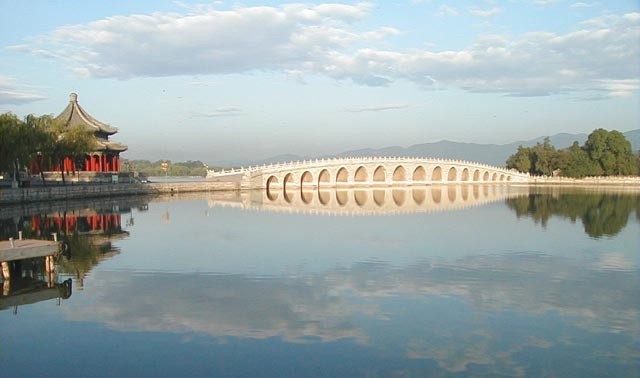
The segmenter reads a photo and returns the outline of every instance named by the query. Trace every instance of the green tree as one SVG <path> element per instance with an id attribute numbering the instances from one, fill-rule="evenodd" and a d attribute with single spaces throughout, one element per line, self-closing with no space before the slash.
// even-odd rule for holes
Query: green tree
<path id="1" fill-rule="evenodd" d="M 14 179 L 16 174 L 15 169 L 16 161 L 23 158 L 18 142 L 21 136 L 23 126 L 21 121 L 18 117 L 11 113 L 6 113 L 1 115 L 0 116 L 0 172 L 13 172 Z"/>
<path id="2" fill-rule="evenodd" d="M 554 159 L 556 155 L 556 149 L 551 145 L 549 137 L 545 137 L 543 143 L 537 143 L 532 149 L 533 173 L 543 175 L 551 176 L 554 170 L 558 168 L 554 166 Z"/>
<path id="3" fill-rule="evenodd" d="M 585 143 L 584 148 L 591 160 L 600 167 L 603 175 L 630 175 L 636 173 L 638 169 L 637 164 L 637 160 L 631 151 L 631 146 L 628 140 L 619 132 L 615 130 L 609 131 L 602 129 L 597 129 L 592 132 Z"/>
<path id="4" fill-rule="evenodd" d="M 527 147 L 523 147 L 522 145 L 518 147 L 517 152 L 509 157 L 506 162 L 507 168 L 512 169 L 516 169 L 521 172 L 527 172 L 532 173 L 532 164 L 531 160 L 532 154 L 531 148 Z"/>
<path id="5" fill-rule="evenodd" d="M 566 166 L 562 169 L 562 173 L 564 176 L 576 178 L 582 178 L 586 176 L 594 176 L 601 175 L 602 171 L 599 165 L 595 164 L 590 158 L 588 154 L 584 149 L 580 147 L 578 142 L 575 142 L 566 152 L 568 159 Z"/>
<path id="6" fill-rule="evenodd" d="M 63 184 L 66 184 L 63 166 L 65 158 L 69 158 L 75 161 L 93 151 L 96 143 L 94 135 L 83 126 L 79 125 L 69 128 L 62 122 L 55 120 L 49 115 L 35 118 L 31 121 L 39 127 L 46 131 L 48 138 L 43 138 L 37 147 L 41 156 L 40 161 L 45 166 L 50 166 L 59 165 Z"/>
<path id="7" fill-rule="evenodd" d="M 19 169 L 26 168 L 33 162 L 38 162 L 38 154 L 41 145 L 45 144 L 49 137 L 49 135 L 43 127 L 40 118 L 32 115 L 26 116 L 23 122 L 14 115 L 10 113 L 0 114 L 0 172 L 6 172 L 13 171 L 15 179 Z"/>

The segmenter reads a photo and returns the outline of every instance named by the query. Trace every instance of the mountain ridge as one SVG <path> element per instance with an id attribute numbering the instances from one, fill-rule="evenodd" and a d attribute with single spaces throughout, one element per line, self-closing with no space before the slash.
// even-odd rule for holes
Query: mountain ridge
<path id="1" fill-rule="evenodd" d="M 541 136 L 528 140 L 522 140 L 504 144 L 490 144 L 459 142 L 447 140 L 442 140 L 435 142 L 413 144 L 407 147 L 397 146 L 390 146 L 379 148 L 367 148 L 351 150 L 332 155 L 312 156 L 304 156 L 293 154 L 282 154 L 252 163 L 256 165 L 287 161 L 304 160 L 322 158 L 367 156 L 392 156 L 415 157 L 434 157 L 448 159 L 455 159 L 471 161 L 499 166 L 504 166 L 507 158 L 514 153 L 520 145 L 529 147 L 543 141 L 546 136 Z M 577 141 L 582 145 L 589 135 L 585 133 L 574 134 L 568 133 L 558 133 L 549 137 L 552 144 L 557 148 L 567 148 Z M 640 148 L 640 128 L 622 133 L 630 141 L 633 152 L 638 152 Z"/>

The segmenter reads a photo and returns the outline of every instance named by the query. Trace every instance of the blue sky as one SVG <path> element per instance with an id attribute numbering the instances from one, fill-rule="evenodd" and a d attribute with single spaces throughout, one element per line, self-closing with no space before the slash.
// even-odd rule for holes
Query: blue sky
<path id="1" fill-rule="evenodd" d="M 3 11 L 0 17 L 0 112 L 57 114 L 66 106 L 69 92 L 78 92 L 81 105 L 98 119 L 121 129 L 114 139 L 130 146 L 125 158 L 199 159 L 210 163 L 252 161 L 284 153 L 323 155 L 351 149 L 432 142 L 444 139 L 467 142 L 504 143 L 563 132 L 588 132 L 598 127 L 626 131 L 640 127 L 640 9 L 637 1 L 582 1 L 558 0 L 464 1 L 395 1 L 326 3 L 153 1 L 32 1 L 26 2 L 0 1 Z"/>

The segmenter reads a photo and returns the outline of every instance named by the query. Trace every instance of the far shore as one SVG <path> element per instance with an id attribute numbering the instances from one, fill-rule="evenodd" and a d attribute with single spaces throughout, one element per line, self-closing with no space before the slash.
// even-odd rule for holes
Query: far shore
<path id="1" fill-rule="evenodd" d="M 23 188 L 5 188 L 0 190 L 0 204 L 11 204 L 63 200 L 75 198 L 92 198 L 126 196 L 140 194 L 160 194 L 164 193 L 172 195 L 181 193 L 200 192 L 239 191 L 245 189 L 250 189 L 238 182 L 208 181 L 201 177 L 176 177 L 157 177 L 158 181 L 147 183 L 87 185 L 78 184 L 72 185 Z M 490 183 L 476 182 L 457 182 L 453 183 L 441 182 L 435 182 L 431 184 L 407 185 L 407 187 L 416 188 L 433 185 L 464 185 L 511 186 L 550 187 L 580 187 L 605 190 L 610 189 L 634 192 L 640 191 L 640 175 L 631 177 L 593 177 L 581 179 L 576 179 L 553 177 L 531 177 L 530 182 L 494 182 Z M 354 185 L 349 187 L 359 189 L 360 185 Z M 381 185 L 388 188 L 394 185 Z M 252 188 L 260 190 L 264 189 Z"/>

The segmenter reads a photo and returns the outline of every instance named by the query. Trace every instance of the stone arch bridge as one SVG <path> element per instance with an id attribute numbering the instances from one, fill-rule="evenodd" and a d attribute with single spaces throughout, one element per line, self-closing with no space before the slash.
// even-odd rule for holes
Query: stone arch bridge
<path id="1" fill-rule="evenodd" d="M 214 181 L 234 181 L 240 183 L 241 188 L 275 190 L 273 189 L 311 188 L 372 187 L 408 185 L 479 183 L 487 184 L 498 183 L 523 183 L 529 181 L 529 175 L 512 170 L 484 164 L 458 160 L 417 158 L 387 157 L 355 157 L 351 158 L 318 159 L 217 171 L 208 170 L 207 179 Z"/>

